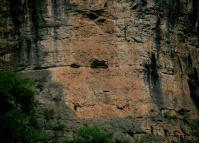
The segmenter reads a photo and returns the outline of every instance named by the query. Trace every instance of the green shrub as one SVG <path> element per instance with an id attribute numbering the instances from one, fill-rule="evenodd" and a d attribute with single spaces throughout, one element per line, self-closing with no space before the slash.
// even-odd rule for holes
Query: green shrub
<path id="1" fill-rule="evenodd" d="M 53 127 L 53 130 L 62 131 L 64 130 L 65 126 L 63 123 L 58 123 L 57 125 Z"/>
<path id="2" fill-rule="evenodd" d="M 190 117 L 187 111 L 183 109 L 182 109 L 178 111 L 179 116 L 179 120 L 180 119 L 184 121 L 188 121 Z"/>
<path id="3" fill-rule="evenodd" d="M 17 73 L 9 72 L 0 72 L 0 93 L 1 97 L 0 106 L 1 107 L 0 110 L 1 112 L 5 112 L 10 110 L 14 108 L 20 108 L 23 112 L 28 113 L 32 113 L 30 112 L 34 111 L 35 105 L 36 105 L 34 100 L 35 88 L 34 83 L 30 80 L 26 78 L 24 78 L 21 74 Z"/>
<path id="4" fill-rule="evenodd" d="M 52 109 L 45 108 L 43 113 L 46 120 L 48 120 L 53 119 L 54 115 L 54 110 Z"/>
<path id="5" fill-rule="evenodd" d="M 66 140 L 61 143 L 74 143 L 74 141 L 70 140 Z"/>
<path id="6" fill-rule="evenodd" d="M 77 143 L 113 143 L 113 134 L 106 130 L 98 128 L 98 127 L 93 126 L 90 126 L 86 127 L 82 127 L 78 129 L 74 136 L 74 142 Z"/>
<path id="7" fill-rule="evenodd" d="M 176 120 L 177 119 L 177 115 L 173 112 L 165 112 L 164 114 L 163 112 L 163 117 L 167 119 L 171 119 Z"/>
<path id="8" fill-rule="evenodd" d="M 184 121 L 188 121 L 190 117 L 189 116 L 188 112 L 186 110 L 182 109 L 176 112 L 170 111 L 168 111 L 163 113 L 163 117 L 169 119 L 173 119 L 174 120 L 179 119 Z"/>
<path id="9" fill-rule="evenodd" d="M 122 137 L 124 138 L 117 138 L 115 139 L 115 143 L 130 143 L 129 139 Z"/>
<path id="10" fill-rule="evenodd" d="M 66 140 L 62 143 L 130 143 L 131 141 L 127 137 L 122 135 L 118 136 L 113 136 L 113 133 L 103 128 L 101 128 L 94 126 L 84 126 L 76 130 L 73 136 L 73 140 Z"/>
<path id="11" fill-rule="evenodd" d="M 35 90 L 35 86 L 33 82 L 20 74 L 11 72 L 0 72 L 0 127 L 0 142 L 3 143 L 35 143 L 39 142 L 42 143 L 47 142 L 47 136 L 39 129 L 36 121 L 35 112 L 36 103 L 34 99 Z"/>

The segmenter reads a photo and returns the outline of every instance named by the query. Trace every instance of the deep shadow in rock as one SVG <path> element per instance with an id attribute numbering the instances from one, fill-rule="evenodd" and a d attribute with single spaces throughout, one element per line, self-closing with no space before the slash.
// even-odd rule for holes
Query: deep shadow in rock
<path id="1" fill-rule="evenodd" d="M 195 104 L 197 109 L 198 109 L 198 113 L 199 111 L 199 86 L 198 73 L 197 68 L 193 67 L 192 58 L 190 53 L 187 58 L 187 61 L 188 71 L 189 69 L 188 74 L 188 79 L 189 77 L 188 82 L 190 91 L 190 95 L 192 99 L 192 100 Z"/>
<path id="2" fill-rule="evenodd" d="M 152 54 L 150 58 L 151 59 L 150 64 L 145 64 L 145 78 L 147 82 L 149 88 L 150 94 L 153 100 L 153 101 L 158 108 L 161 109 L 164 105 L 164 100 L 162 92 L 162 88 L 161 79 L 158 72 L 158 68 L 157 61 L 155 55 L 156 54 Z"/>
<path id="3" fill-rule="evenodd" d="M 90 62 L 90 67 L 93 68 L 98 68 L 107 69 L 108 67 L 108 65 L 106 61 L 105 60 L 91 59 Z"/>
<path id="4" fill-rule="evenodd" d="M 190 91 L 190 95 L 192 99 L 192 100 L 195 104 L 199 114 L 199 83 L 198 79 L 197 72 L 196 68 L 194 68 L 193 67 L 192 72 L 189 73 L 188 76 L 189 77 L 188 82 Z"/>

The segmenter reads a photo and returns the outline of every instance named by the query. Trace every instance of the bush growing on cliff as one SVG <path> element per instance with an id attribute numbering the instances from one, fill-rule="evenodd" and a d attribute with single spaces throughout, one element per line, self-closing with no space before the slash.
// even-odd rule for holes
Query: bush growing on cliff
<path id="1" fill-rule="evenodd" d="M 167 119 L 171 119 L 176 120 L 178 118 L 176 113 L 172 112 L 165 112 L 164 114 L 163 112 L 163 117 Z"/>
<path id="2" fill-rule="evenodd" d="M 38 128 L 35 116 L 35 111 L 36 103 L 34 100 L 35 88 L 34 83 L 30 80 L 26 78 L 24 78 L 21 74 L 10 72 L 0 72 L 0 127 L 0 142 L 3 143 L 29 143 L 46 142 L 47 138 L 45 134 L 43 134 L 39 128 Z"/>
<path id="3" fill-rule="evenodd" d="M 74 136 L 74 142 L 77 143 L 113 143 L 113 134 L 103 129 L 98 128 L 98 127 L 93 126 L 90 126 L 86 127 L 82 127 L 78 129 Z"/>
<path id="4" fill-rule="evenodd" d="M 68 141 L 68 140 L 63 143 L 130 143 L 130 141 L 127 137 L 126 139 L 124 136 L 117 137 L 119 136 L 114 136 L 113 133 L 105 129 L 94 126 L 83 126 L 76 131 L 74 135 L 73 140 Z"/>
<path id="5" fill-rule="evenodd" d="M 43 114 L 44 114 L 44 118 L 47 120 L 53 119 L 54 115 L 54 110 L 52 109 L 45 108 Z"/>

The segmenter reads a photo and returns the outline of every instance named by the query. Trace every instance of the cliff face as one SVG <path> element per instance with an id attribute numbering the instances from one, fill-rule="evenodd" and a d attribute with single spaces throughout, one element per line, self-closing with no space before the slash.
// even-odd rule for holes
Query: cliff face
<path id="1" fill-rule="evenodd" d="M 21 70 L 37 81 L 40 89 L 40 94 L 38 98 L 42 108 L 52 108 L 55 112 L 55 117 L 48 122 L 42 120 L 42 124 L 51 135 L 52 131 L 53 122 L 63 122 L 66 127 L 65 132 L 57 133 L 56 136 L 63 137 L 68 135 L 76 128 L 82 125 L 91 123 L 106 126 L 118 132 L 127 134 L 133 138 L 151 136 L 154 140 L 158 140 L 162 142 L 176 142 L 186 140 L 192 141 L 197 138 L 189 123 L 197 120 L 197 108 L 199 108 L 199 81 L 198 83 L 199 70 L 199 1 L 193 0 L 81 0 L 1 0 L 0 9 L 0 34 L 0 58 L 1 68 L 7 68 L 14 67 L 18 70 Z M 176 118 L 174 121 L 170 118 Z"/>

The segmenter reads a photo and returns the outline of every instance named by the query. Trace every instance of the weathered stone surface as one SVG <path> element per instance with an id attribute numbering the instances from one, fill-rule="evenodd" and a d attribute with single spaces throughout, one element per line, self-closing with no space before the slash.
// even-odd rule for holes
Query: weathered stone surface
<path id="1" fill-rule="evenodd" d="M 168 0 L 98 0 L 25 0 L 0 0 L 0 26 L 0 58 L 1 68 L 15 67 L 16 69 L 21 70 L 37 81 L 40 92 L 38 99 L 41 104 L 41 114 L 44 108 L 52 108 L 55 112 L 55 117 L 48 122 L 43 120 L 42 126 L 48 131 L 50 136 L 62 137 L 70 135 L 74 129 L 84 124 L 99 124 L 134 138 L 147 138 L 148 135 L 161 142 L 178 142 L 183 140 L 187 140 L 191 142 L 196 138 L 188 123 L 197 120 L 197 108 L 199 108 L 199 83 L 198 79 L 199 69 L 199 31 L 199 8 L 197 0 L 189 0 L 191 1 L 179 0 L 174 1 Z M 66 129 L 61 133 L 53 130 L 53 124 L 59 121 L 66 125 Z M 185 120 L 184 113 L 186 116 L 186 123 L 181 120 Z"/>

